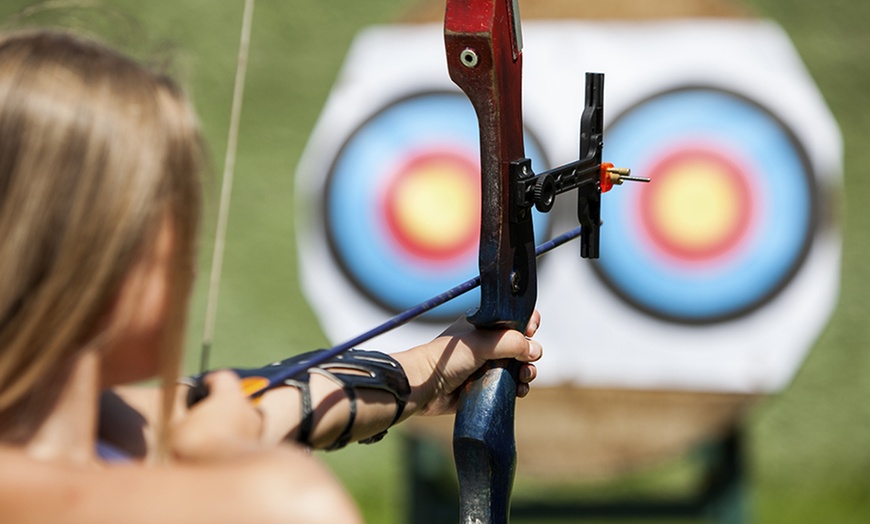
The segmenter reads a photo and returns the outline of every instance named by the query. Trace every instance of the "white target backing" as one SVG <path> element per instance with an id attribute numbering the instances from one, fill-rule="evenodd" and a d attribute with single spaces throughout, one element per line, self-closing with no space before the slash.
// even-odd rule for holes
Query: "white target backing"
<path id="1" fill-rule="evenodd" d="M 774 23 L 753 20 L 715 21 L 686 20 L 642 23 L 524 22 L 524 104 L 527 152 L 536 171 L 576 160 L 584 73 L 605 72 L 605 160 L 654 179 L 647 187 L 623 186 L 603 195 L 602 259 L 594 263 L 580 259 L 577 247 L 565 247 L 543 260 L 539 268 L 539 305 L 544 321 L 539 337 L 547 349 L 539 373 L 541 384 L 757 392 L 774 391 L 788 382 L 832 312 L 838 292 L 840 237 L 830 209 L 841 179 L 841 141 L 837 126 L 786 36 Z M 464 280 L 476 272 L 477 132 L 473 114 L 447 76 L 440 25 L 374 27 L 358 35 L 297 170 L 298 239 L 304 288 L 329 337 L 338 343 L 370 328 L 394 313 Z M 430 319 L 374 340 L 370 346 L 394 351 L 424 342 L 442 327 Z M 574 225 L 573 203 L 560 202 L 546 219 L 537 218 L 539 240 Z M 436 319 L 458 315 L 478 300 L 471 296 L 442 310 Z"/>

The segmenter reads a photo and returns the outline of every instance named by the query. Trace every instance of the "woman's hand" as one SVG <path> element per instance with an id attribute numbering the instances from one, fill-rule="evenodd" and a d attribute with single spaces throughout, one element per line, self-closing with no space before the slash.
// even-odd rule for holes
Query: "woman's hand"
<path id="1" fill-rule="evenodd" d="M 412 387 L 412 392 L 408 411 L 429 415 L 451 413 L 455 411 L 458 400 L 458 390 L 467 381 L 469 377 L 489 360 L 515 359 L 523 363 L 520 369 L 516 395 L 522 397 L 529 393 L 529 384 L 536 378 L 536 369 L 533 363 L 542 357 L 542 346 L 531 338 L 536 332 L 540 324 L 540 314 L 535 310 L 524 334 L 511 330 L 493 330 L 477 329 L 463 317 L 452 325 L 437 338 L 430 343 L 392 355 L 401 363 L 407 374 Z"/>
<path id="2" fill-rule="evenodd" d="M 210 373 L 203 379 L 209 389 L 209 395 L 204 399 L 185 411 L 173 426 L 172 441 L 172 452 L 177 459 L 188 461 L 208 461 L 230 458 L 262 448 L 261 438 L 264 422 L 262 414 L 255 405 L 243 392 L 240 380 L 233 372 L 224 370 Z"/>

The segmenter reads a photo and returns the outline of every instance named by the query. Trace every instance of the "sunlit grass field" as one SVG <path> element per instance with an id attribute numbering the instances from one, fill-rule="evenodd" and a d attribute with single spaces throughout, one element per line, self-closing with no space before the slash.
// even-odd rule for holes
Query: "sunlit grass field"
<path id="1" fill-rule="evenodd" d="M 842 294 L 837 313 L 792 385 L 783 393 L 760 404 L 746 421 L 750 459 L 752 504 L 757 523 L 862 523 L 870 521 L 870 306 L 870 213 L 867 208 L 870 186 L 870 2 L 851 0 L 812 2 L 804 0 L 750 0 L 746 3 L 760 14 L 778 21 L 789 33 L 838 120 L 845 138 L 846 182 L 842 211 L 845 239 Z M 261 0 L 256 7 L 252 42 L 212 366 L 253 366 L 327 344 L 299 289 L 293 222 L 293 172 L 355 32 L 367 25 L 394 22 L 411 0 Z M 144 59 L 168 63 L 168 69 L 187 86 L 198 109 L 210 148 L 212 169 L 202 243 L 201 272 L 192 307 L 187 369 L 195 371 L 201 338 L 216 205 L 228 125 L 243 0 L 106 0 L 102 2 L 70 1 L 63 10 L 23 9 L 36 3 L 30 0 L 0 0 L 0 19 L 15 27 L 51 23 L 88 29 Z M 373 447 L 356 446 L 325 456 L 361 506 L 369 523 L 401 523 L 405 500 L 400 438 L 392 437 Z M 59 2 L 41 2 L 40 6 L 49 7 Z"/>

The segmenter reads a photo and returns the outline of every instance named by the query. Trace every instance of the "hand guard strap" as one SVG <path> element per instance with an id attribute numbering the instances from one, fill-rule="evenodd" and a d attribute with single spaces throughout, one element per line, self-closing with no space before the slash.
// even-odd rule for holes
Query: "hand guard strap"
<path id="1" fill-rule="evenodd" d="M 348 420 L 341 434 L 327 449 L 332 450 L 341 448 L 349 444 L 357 412 L 357 400 L 356 389 L 361 388 L 384 391 L 391 394 L 396 400 L 396 411 L 390 426 L 394 425 L 400 419 L 410 395 L 410 385 L 403 369 L 397 361 L 388 355 L 381 352 L 355 349 L 339 355 L 316 366 L 309 368 L 308 372 L 284 381 L 285 385 L 296 387 L 300 391 L 302 416 L 296 437 L 296 441 L 311 446 L 310 439 L 314 424 L 313 419 L 314 411 L 311 400 L 309 380 L 312 373 L 317 373 L 328 378 L 342 388 L 350 403 Z M 258 369 L 234 369 L 241 379 L 256 377 L 266 377 L 280 368 L 302 364 L 324 350 L 317 350 L 292 357 Z M 207 396 L 207 390 L 202 382 L 202 376 L 181 380 L 192 387 L 188 395 L 188 406 Z M 386 430 L 359 442 L 368 444 L 380 441 L 387 434 Z"/>

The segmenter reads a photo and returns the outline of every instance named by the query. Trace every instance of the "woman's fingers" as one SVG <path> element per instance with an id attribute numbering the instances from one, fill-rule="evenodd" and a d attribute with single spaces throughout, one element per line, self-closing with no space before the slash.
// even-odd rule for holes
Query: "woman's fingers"
<path id="1" fill-rule="evenodd" d="M 542 345 L 538 341 L 531 339 L 527 339 L 528 343 L 528 358 L 522 360 L 529 362 L 534 362 L 540 360 L 543 354 L 543 349 Z"/>
<path id="2" fill-rule="evenodd" d="M 517 397 L 522 398 L 526 396 L 527 396 L 530 391 L 530 386 L 527 384 L 519 383 L 521 384 L 517 384 Z"/>
<path id="3" fill-rule="evenodd" d="M 538 310 L 534 310 L 526 329 L 525 334 L 528 337 L 533 337 L 537 331 L 540 326 L 541 320 L 541 316 Z"/>
<path id="4" fill-rule="evenodd" d="M 227 370 L 220 370 L 209 374 L 205 377 L 205 381 L 216 404 L 220 404 L 226 412 L 225 418 L 227 423 L 232 423 L 239 433 L 247 438 L 258 438 L 262 430 L 263 423 L 262 414 L 256 407 L 253 401 L 243 393 L 242 382 L 234 372 Z"/>
<path id="5" fill-rule="evenodd" d="M 203 379 L 209 390 L 209 396 L 217 396 L 231 398 L 236 398 L 240 396 L 241 390 L 241 382 L 237 375 L 231 371 L 227 370 L 218 370 L 207 374 Z"/>
<path id="6" fill-rule="evenodd" d="M 504 331 L 499 334 L 500 338 L 493 348 L 493 353 L 490 359 L 513 358 L 522 362 L 534 362 L 539 360 L 543 354 L 543 347 L 539 342 L 526 336 L 516 331 Z"/>
<path id="7" fill-rule="evenodd" d="M 519 379 L 521 383 L 527 384 L 531 382 L 537 378 L 537 371 L 536 367 L 532 364 L 523 364 L 520 369 L 519 374 Z"/>
<path id="8" fill-rule="evenodd" d="M 176 423 L 173 433 L 173 450 L 177 458 L 195 461 L 209 460 L 227 458 L 259 448 L 264 422 L 262 414 L 242 392 L 241 382 L 234 372 L 224 370 L 210 373 L 203 379 L 209 390 L 209 395 L 186 412 L 184 417 Z"/>

